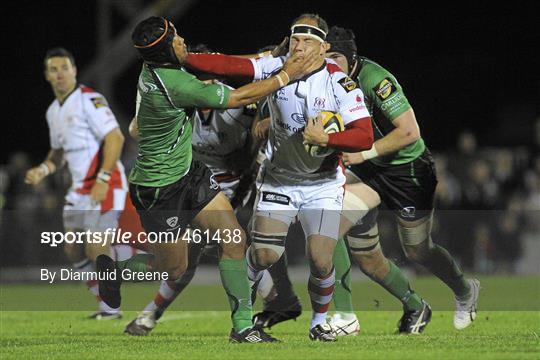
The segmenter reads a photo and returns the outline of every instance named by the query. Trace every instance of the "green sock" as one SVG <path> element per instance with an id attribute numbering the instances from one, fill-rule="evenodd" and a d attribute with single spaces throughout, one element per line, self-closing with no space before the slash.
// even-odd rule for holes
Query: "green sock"
<path id="1" fill-rule="evenodd" d="M 247 276 L 247 265 L 245 259 L 240 260 L 222 259 L 219 263 L 220 274 L 223 286 L 227 294 L 232 312 L 231 316 L 233 324 L 234 330 L 239 332 L 252 326 L 252 308 L 249 283 Z"/>
<path id="2" fill-rule="evenodd" d="M 388 273 L 382 281 L 376 281 L 393 295 L 401 301 L 407 310 L 421 310 L 423 305 L 421 298 L 411 290 L 409 281 L 400 270 L 392 261 L 388 260 L 390 268 Z"/>
<path id="3" fill-rule="evenodd" d="M 333 256 L 333 262 L 334 264 L 336 281 L 333 295 L 333 299 L 336 311 L 343 313 L 353 313 L 354 311 L 352 301 L 350 269 L 351 271 L 351 264 L 348 252 L 343 238 L 340 238 L 336 245 Z"/>
<path id="4" fill-rule="evenodd" d="M 133 272 L 146 272 L 150 271 L 148 263 L 153 256 L 152 254 L 138 254 L 126 260 L 122 261 L 117 261 L 116 264 L 120 270 L 128 269 Z"/>
<path id="5" fill-rule="evenodd" d="M 468 282 L 465 278 L 462 271 L 447 250 L 438 245 L 435 244 L 429 251 L 428 255 L 426 256 L 427 260 L 420 263 L 428 268 L 431 272 L 444 282 L 447 286 L 451 288 L 457 299 L 467 299 L 470 293 L 470 286 Z"/>

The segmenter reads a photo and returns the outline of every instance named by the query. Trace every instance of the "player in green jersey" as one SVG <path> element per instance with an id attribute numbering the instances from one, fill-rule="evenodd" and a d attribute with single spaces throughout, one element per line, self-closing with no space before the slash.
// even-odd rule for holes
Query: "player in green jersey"
<path id="1" fill-rule="evenodd" d="M 432 242 L 431 235 L 435 191 L 437 180 L 433 159 L 421 136 L 414 112 L 396 78 L 380 65 L 364 57 L 358 56 L 353 31 L 334 26 L 330 31 L 327 40 L 331 45 L 328 56 L 336 61 L 344 71 L 348 72 L 351 78 L 356 79 L 366 96 L 366 105 L 372 115 L 374 132 L 376 139 L 372 149 L 360 153 L 344 154 L 343 161 L 362 183 L 361 185 L 377 192 L 382 200 L 396 214 L 399 237 L 407 258 L 424 266 L 443 281 L 455 293 L 456 307 L 453 324 L 457 330 L 467 328 L 475 318 L 480 284 L 477 279 L 465 279 L 461 270 L 449 253 L 441 246 Z M 364 272 L 385 285 L 395 266 L 386 259 L 380 250 L 375 252 L 375 248 L 379 248 L 375 208 L 371 208 L 370 213 L 347 233 L 349 248 Z M 385 286 L 392 294 L 398 295 L 391 287 Z"/>
<path id="2" fill-rule="evenodd" d="M 132 40 L 144 62 L 138 83 L 136 115 L 139 135 L 139 155 L 129 178 L 131 198 L 139 214 L 143 226 L 148 236 L 152 234 L 166 235 L 165 240 L 154 243 L 149 241 L 151 254 L 139 254 L 126 261 L 116 262 L 104 255 L 98 258 L 97 263 L 100 274 L 115 273 L 126 270 L 143 273 L 157 270 L 168 274 L 168 280 L 178 280 L 187 268 L 187 242 L 183 239 L 188 223 L 210 239 L 218 239 L 221 251 L 219 265 L 222 282 L 228 296 L 232 312 L 233 328 L 230 335 L 231 342 L 273 342 L 277 340 L 252 325 L 250 293 L 245 260 L 245 233 L 241 228 L 225 195 L 219 191 L 219 186 L 208 168 L 198 161 L 192 161 L 190 111 L 194 108 L 234 108 L 252 103 L 285 85 L 292 79 L 303 76 L 316 59 L 308 53 L 304 57 L 293 56 L 284 64 L 281 71 L 266 80 L 246 85 L 235 90 L 216 84 L 203 84 L 181 66 L 187 57 L 187 50 L 183 38 L 178 35 L 173 24 L 163 17 L 151 17 L 139 23 L 133 31 Z M 120 277 L 100 280 L 100 295 L 109 306 L 116 308 L 120 305 Z"/>

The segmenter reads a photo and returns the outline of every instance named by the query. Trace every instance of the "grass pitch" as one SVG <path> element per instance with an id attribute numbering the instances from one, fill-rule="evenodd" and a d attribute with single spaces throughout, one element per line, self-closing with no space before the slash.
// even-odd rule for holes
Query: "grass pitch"
<path id="1" fill-rule="evenodd" d="M 397 320 L 401 315 L 399 304 L 371 282 L 354 282 L 353 293 L 362 329 L 357 337 L 340 338 L 337 343 L 312 343 L 306 335 L 310 317 L 307 310 L 296 322 L 291 321 L 277 325 L 272 331 L 273 335 L 282 340 L 280 344 L 228 344 L 230 321 L 225 296 L 220 286 L 190 286 L 163 319 L 151 335 L 144 338 L 136 338 L 123 334 L 124 327 L 151 298 L 158 284 L 134 284 L 123 288 L 124 304 L 124 319 L 98 322 L 84 319 L 95 306 L 82 285 L 66 284 L 49 286 L 29 285 L 3 285 L 1 289 L 0 338 L 1 346 L 0 359 L 46 358 L 53 359 L 247 359 L 413 359 L 540 359 L 540 291 L 539 278 L 481 278 L 482 287 L 479 316 L 470 328 L 460 332 L 453 329 L 451 295 L 438 280 L 431 278 L 420 278 L 413 281 L 414 288 L 433 305 L 433 320 L 421 336 L 399 336 L 393 334 Z M 303 284 L 295 284 L 305 308 L 310 308 Z M 61 307 L 78 311 L 56 311 Z M 47 304 L 54 307 L 46 312 Z"/>

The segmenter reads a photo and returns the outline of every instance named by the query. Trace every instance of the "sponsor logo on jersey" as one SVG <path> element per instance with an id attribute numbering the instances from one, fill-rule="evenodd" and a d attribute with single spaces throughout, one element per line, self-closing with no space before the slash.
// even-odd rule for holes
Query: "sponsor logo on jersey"
<path id="1" fill-rule="evenodd" d="M 376 86 L 372 89 L 376 92 L 376 94 L 381 100 L 385 100 L 386 99 L 396 90 L 395 86 L 391 80 L 392 79 L 386 78 L 383 80 Z"/>
<path id="2" fill-rule="evenodd" d="M 405 207 L 400 210 L 400 213 L 401 217 L 405 218 L 414 219 L 416 210 L 414 206 L 408 206 L 410 207 Z"/>
<path id="3" fill-rule="evenodd" d="M 95 108 L 108 107 L 108 105 L 105 99 L 106 98 L 100 97 L 93 97 L 95 98 L 91 98 L 92 103 L 94 104 Z"/>
<path id="4" fill-rule="evenodd" d="M 291 119 L 295 122 L 301 125 L 304 125 L 305 123 L 305 119 L 303 114 L 299 113 L 294 113 L 291 115 Z"/>
<path id="5" fill-rule="evenodd" d="M 325 107 L 325 103 L 326 99 L 324 98 L 316 97 L 314 101 L 314 107 L 317 108 L 321 109 Z"/>
<path id="6" fill-rule="evenodd" d="M 400 93 L 396 93 L 396 95 L 391 98 L 384 101 L 383 102 L 381 106 L 381 110 L 391 112 L 395 110 L 400 107 L 401 104 L 403 104 L 404 96 Z"/>
<path id="7" fill-rule="evenodd" d="M 166 223 L 172 228 L 173 228 L 178 224 L 178 220 L 179 220 L 178 216 L 174 216 L 166 219 Z"/>
<path id="8" fill-rule="evenodd" d="M 359 104 L 354 107 L 349 109 L 349 112 L 352 113 L 365 109 L 365 106 L 361 104 Z"/>
<path id="9" fill-rule="evenodd" d="M 267 192 L 263 191 L 262 201 L 275 203 L 283 205 L 289 205 L 290 199 L 288 196 L 281 194 L 271 192 Z"/>
<path id="10" fill-rule="evenodd" d="M 291 126 L 290 124 L 286 123 L 285 123 L 278 118 L 276 120 L 276 124 L 283 129 L 290 132 L 299 133 L 303 131 L 304 129 L 304 127 L 299 127 Z"/>
<path id="11" fill-rule="evenodd" d="M 285 90 L 284 88 L 280 88 L 274 95 L 274 99 L 285 101 L 287 101 L 289 100 L 288 97 L 285 96 Z"/>
<path id="12" fill-rule="evenodd" d="M 347 76 L 339 80 L 338 81 L 338 82 L 343 88 L 347 93 L 357 88 L 357 85 L 355 81 L 350 78 L 350 77 Z"/>

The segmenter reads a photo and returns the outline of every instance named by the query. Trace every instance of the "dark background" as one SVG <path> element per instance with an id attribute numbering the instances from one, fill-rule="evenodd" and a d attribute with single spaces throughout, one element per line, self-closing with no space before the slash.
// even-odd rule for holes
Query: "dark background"
<path id="1" fill-rule="evenodd" d="M 431 148 L 445 150 L 454 147 L 456 136 L 463 129 L 471 129 L 477 136 L 481 145 L 532 145 L 534 141 L 534 123 L 539 114 L 540 82 L 537 53 L 540 42 L 538 27 L 538 13 L 531 2 L 498 2 L 476 1 L 472 4 L 452 2 L 435 6 L 423 6 L 407 2 L 323 1 L 200 1 L 191 6 L 186 15 L 175 21 L 179 32 L 189 44 L 206 43 L 215 50 L 226 53 L 250 53 L 266 45 L 279 42 L 288 32 L 291 21 L 302 12 L 319 13 L 328 23 L 352 28 L 356 33 L 359 53 L 379 62 L 397 77 L 414 108 L 426 141 Z M 34 162 L 41 161 L 48 149 L 48 132 L 44 114 L 54 97 L 42 74 L 42 59 L 47 49 L 54 46 L 64 46 L 75 54 L 80 73 L 96 54 L 96 1 L 17 1 L 15 10 L 3 13 L 3 83 L 7 96 L 3 96 L 5 122 L 0 163 L 5 163 L 11 153 L 21 150 L 29 154 Z M 140 64 L 134 64 L 116 83 L 117 95 L 114 101 L 119 119 L 124 128 L 130 119 L 124 115 L 133 114 L 135 87 Z M 119 14 L 113 12 L 114 30 L 119 32 L 128 21 Z"/>

